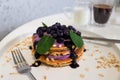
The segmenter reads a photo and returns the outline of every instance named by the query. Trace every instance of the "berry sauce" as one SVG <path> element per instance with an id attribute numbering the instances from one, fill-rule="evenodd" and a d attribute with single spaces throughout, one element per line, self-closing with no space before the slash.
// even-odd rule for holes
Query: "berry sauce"
<path id="1" fill-rule="evenodd" d="M 72 60 L 70 65 L 68 65 L 72 68 L 76 68 L 80 66 L 79 65 L 76 60 L 78 56 L 76 54 L 73 48 L 71 51 L 70 57 Z"/>
<path id="2" fill-rule="evenodd" d="M 31 66 L 32 67 L 39 67 L 41 64 L 42 63 L 38 60 L 34 62 Z"/>
<path id="3" fill-rule="evenodd" d="M 86 52 L 86 49 L 84 49 L 84 52 Z"/>
<path id="4" fill-rule="evenodd" d="M 29 49 L 32 50 L 32 46 L 29 46 Z"/>
<path id="5" fill-rule="evenodd" d="M 72 63 L 70 65 L 71 68 L 75 68 L 79 67 L 79 64 L 75 61 L 74 63 L 72 60 Z"/>

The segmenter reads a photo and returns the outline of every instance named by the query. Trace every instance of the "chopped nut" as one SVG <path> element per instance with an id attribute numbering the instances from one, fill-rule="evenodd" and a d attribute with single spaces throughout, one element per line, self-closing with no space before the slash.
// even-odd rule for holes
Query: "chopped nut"
<path id="1" fill-rule="evenodd" d="M 119 70 L 120 68 L 120 60 L 118 59 L 117 58 L 115 55 L 110 52 L 109 52 L 106 58 L 106 56 L 101 56 L 98 58 L 96 60 L 98 64 L 96 68 L 98 69 L 99 68 L 104 68 L 104 69 L 113 67 L 114 68 L 119 72 L 120 72 Z"/>
<path id="2" fill-rule="evenodd" d="M 95 58 L 95 60 L 98 60 L 98 58 Z"/>
<path id="3" fill-rule="evenodd" d="M 84 74 L 80 74 L 80 77 L 83 78 L 86 76 Z"/>
<path id="4" fill-rule="evenodd" d="M 43 80 L 47 80 L 47 77 L 46 76 L 42 77 L 45 79 Z"/>
<path id="5" fill-rule="evenodd" d="M 96 45 L 93 47 L 98 48 L 100 47 Z"/>
<path id="6" fill-rule="evenodd" d="M 17 66 L 13 66 L 13 68 L 17 68 Z"/>
<path id="7" fill-rule="evenodd" d="M 99 72 L 98 76 L 103 77 L 104 77 L 104 75 L 100 73 Z"/>
<path id="8" fill-rule="evenodd" d="M 54 44 L 53 47 L 56 47 L 58 45 Z"/>
<path id="9" fill-rule="evenodd" d="M 87 71 L 91 70 L 89 68 L 85 68 L 85 71 L 89 72 Z"/>
<path id="10" fill-rule="evenodd" d="M 73 49 L 76 47 L 73 45 L 72 48 Z"/>
<path id="11" fill-rule="evenodd" d="M 99 52 L 98 48 L 97 50 L 94 51 Z"/>
<path id="12" fill-rule="evenodd" d="M 11 75 L 15 75 L 19 73 L 17 72 L 13 72 L 9 73 Z"/>
<path id="13" fill-rule="evenodd" d="M 87 59 L 84 58 L 81 60 L 85 61 Z"/>
<path id="14" fill-rule="evenodd" d="M 52 54 L 50 55 L 56 56 L 58 54 Z"/>
<path id="15" fill-rule="evenodd" d="M 52 60 L 50 61 L 55 61 L 54 58 L 49 58 Z"/>
<path id="16" fill-rule="evenodd" d="M 98 66 L 96 68 L 98 69 L 102 67 Z"/>
<path id="17" fill-rule="evenodd" d="M 48 50 L 45 54 L 49 54 Z"/>
<path id="18" fill-rule="evenodd" d="M 93 57 L 94 55 L 94 53 L 91 53 L 93 54 L 89 55 Z"/>
<path id="19" fill-rule="evenodd" d="M 3 75 L 0 75 L 0 78 L 3 78 Z"/>
<path id="20" fill-rule="evenodd" d="M 47 61 L 49 61 L 49 58 L 46 58 Z"/>
<path id="21" fill-rule="evenodd" d="M 46 70 L 49 70 L 51 68 L 47 66 L 46 65 Z"/>

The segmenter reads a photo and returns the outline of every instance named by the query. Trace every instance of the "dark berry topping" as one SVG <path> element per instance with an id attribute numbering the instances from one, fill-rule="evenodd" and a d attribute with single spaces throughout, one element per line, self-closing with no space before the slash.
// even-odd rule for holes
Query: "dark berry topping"
<path id="1" fill-rule="evenodd" d="M 35 56 L 36 60 L 37 59 L 41 56 L 40 54 L 36 52 L 34 56 Z"/>
<path id="2" fill-rule="evenodd" d="M 30 66 L 34 67 L 37 67 L 41 65 L 41 62 L 37 60 L 38 61 L 36 61 Z"/>
<path id="3" fill-rule="evenodd" d="M 52 35 L 55 34 L 55 30 L 51 30 L 50 34 Z"/>
<path id="4" fill-rule="evenodd" d="M 53 24 L 59 28 L 60 26 L 61 28 L 61 24 L 57 22 L 58 23 Z"/>
<path id="5" fill-rule="evenodd" d="M 76 59 L 77 57 L 76 53 L 73 51 L 71 51 L 70 58 L 72 59 Z"/>
<path id="6" fill-rule="evenodd" d="M 86 52 L 86 49 L 84 49 L 84 52 Z"/>
<path id="7" fill-rule="evenodd" d="M 71 41 L 65 41 L 64 44 L 66 46 L 70 49 L 72 49 L 73 42 Z"/>
<path id="8" fill-rule="evenodd" d="M 71 30 L 76 31 L 76 29 L 72 26 L 68 26 L 68 29 Z"/>
<path id="9" fill-rule="evenodd" d="M 29 49 L 32 50 L 32 46 L 29 46 Z"/>
<path id="10" fill-rule="evenodd" d="M 43 32 L 46 32 L 47 31 L 47 27 L 43 27 L 41 28 Z"/>
<path id="11" fill-rule="evenodd" d="M 71 68 L 75 68 L 79 67 L 79 66 L 78 62 L 77 64 L 75 60 L 75 63 L 73 60 L 72 63 L 70 65 Z"/>
<path id="12" fill-rule="evenodd" d="M 48 27 L 46 31 L 48 34 L 51 32 L 51 27 Z"/>
<path id="13" fill-rule="evenodd" d="M 43 31 L 38 29 L 37 32 L 37 33 L 39 36 L 40 37 L 44 36 L 43 35 Z"/>
<path id="14" fill-rule="evenodd" d="M 55 34 L 52 34 L 53 38 L 57 39 L 56 38 L 58 37 L 57 34 L 53 33 Z"/>
<path id="15" fill-rule="evenodd" d="M 57 33 L 57 34 L 58 37 L 62 37 L 63 35 L 63 31 L 62 30 L 58 30 Z"/>
<path id="16" fill-rule="evenodd" d="M 64 45 L 68 47 L 70 49 L 71 53 L 70 52 L 70 57 L 72 60 L 71 64 L 69 65 L 73 68 L 75 68 L 79 67 L 79 66 L 76 61 L 77 57 L 78 57 L 75 52 L 75 49 L 76 47 L 72 41 L 70 36 L 70 32 L 71 30 L 78 35 L 81 36 L 81 32 L 78 31 L 72 26 L 61 25 L 61 24 L 57 22 L 58 23 L 53 24 L 52 26 L 44 27 L 39 27 L 36 32 L 36 33 L 38 36 L 40 38 L 45 35 L 49 35 L 55 39 L 57 43 L 64 43 Z M 35 67 L 39 66 L 40 63 L 41 65 L 41 62 L 39 61 L 37 61 L 33 64 L 31 65 Z M 40 56 L 41 55 L 36 52 L 35 54 L 35 58 L 38 59 Z M 39 40 L 34 42 L 33 45 L 34 48 L 36 48 L 36 45 L 40 39 Z M 32 47 L 28 47 L 31 49 L 32 49 Z M 85 48 L 84 53 L 86 50 Z"/>
<path id="17" fill-rule="evenodd" d="M 64 42 L 64 38 L 57 38 L 57 42 L 59 43 L 63 43 Z"/>
<path id="18" fill-rule="evenodd" d="M 81 36 L 81 32 L 79 31 L 77 31 L 76 34 L 80 36 Z"/>

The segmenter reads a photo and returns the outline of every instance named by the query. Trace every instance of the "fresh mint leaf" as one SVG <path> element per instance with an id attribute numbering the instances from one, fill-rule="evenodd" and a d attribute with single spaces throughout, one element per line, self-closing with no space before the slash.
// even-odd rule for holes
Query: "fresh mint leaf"
<path id="1" fill-rule="evenodd" d="M 42 23 L 43 27 L 48 27 L 43 21 Z"/>
<path id="2" fill-rule="evenodd" d="M 38 43 L 36 47 L 36 49 L 39 54 L 44 54 L 51 48 L 54 43 L 55 39 L 50 36 L 46 35 L 44 35 Z"/>
<path id="3" fill-rule="evenodd" d="M 70 31 L 70 36 L 74 44 L 79 48 L 81 48 L 82 47 L 84 43 L 81 36 L 78 35 L 72 31 Z"/>

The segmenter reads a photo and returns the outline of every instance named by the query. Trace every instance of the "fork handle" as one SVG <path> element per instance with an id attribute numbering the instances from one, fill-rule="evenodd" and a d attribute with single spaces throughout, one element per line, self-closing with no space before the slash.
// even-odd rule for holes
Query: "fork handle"
<path id="1" fill-rule="evenodd" d="M 33 80 L 37 80 L 30 71 L 27 73 L 30 79 Z"/>

